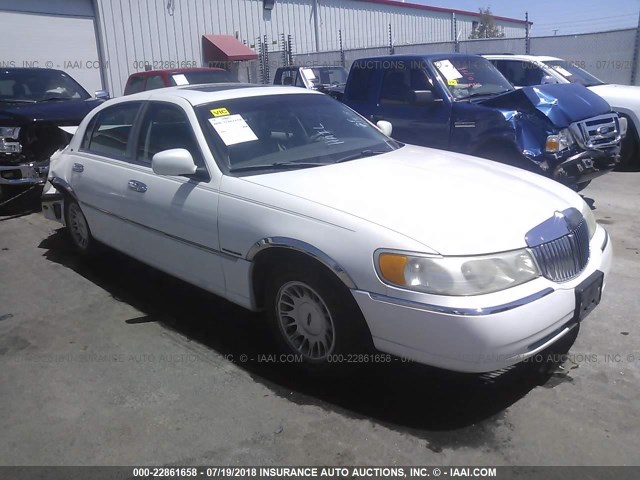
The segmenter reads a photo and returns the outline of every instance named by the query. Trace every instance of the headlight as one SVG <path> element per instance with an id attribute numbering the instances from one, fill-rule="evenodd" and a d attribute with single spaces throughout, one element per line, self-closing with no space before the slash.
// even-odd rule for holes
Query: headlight
<path id="1" fill-rule="evenodd" d="M 583 201 L 583 205 L 581 211 L 582 214 L 587 224 L 589 236 L 590 240 L 594 235 L 597 227 L 597 223 L 592 211 L 590 207 L 587 203 Z"/>
<path id="2" fill-rule="evenodd" d="M 20 127 L 0 127 L 0 153 L 19 153 L 23 150 L 20 144 L 17 140 L 20 132 Z"/>
<path id="3" fill-rule="evenodd" d="M 558 134 L 548 136 L 546 142 L 546 152 L 553 153 L 559 152 L 567 149 L 571 147 L 575 142 L 574 138 L 569 129 L 566 128 L 561 130 Z"/>
<path id="4" fill-rule="evenodd" d="M 525 249 L 488 255 L 465 257 L 432 257 L 401 253 L 381 252 L 377 258 L 378 271 L 383 281 L 392 285 L 417 291 L 434 294 L 456 296 L 465 296 L 485 294 L 503 290 L 529 281 L 540 276 L 534 260 Z"/>
<path id="5" fill-rule="evenodd" d="M 626 117 L 619 117 L 619 123 L 620 135 L 621 137 L 625 137 L 627 133 L 628 129 L 628 121 Z"/>
<path id="6" fill-rule="evenodd" d="M 0 137 L 10 139 L 18 139 L 19 133 L 21 129 L 20 127 L 0 127 Z"/>

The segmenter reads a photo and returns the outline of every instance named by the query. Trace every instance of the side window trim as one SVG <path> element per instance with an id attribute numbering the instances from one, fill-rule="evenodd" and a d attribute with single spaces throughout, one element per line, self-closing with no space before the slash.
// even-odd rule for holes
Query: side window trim
<path id="1" fill-rule="evenodd" d="M 80 151 L 88 151 L 96 124 L 97 124 L 97 120 L 100 115 L 100 112 L 91 118 L 84 133 L 82 141 L 79 148 Z"/>
<path id="2" fill-rule="evenodd" d="M 147 101 L 143 101 L 135 120 L 134 126 L 131 133 L 131 137 L 127 147 L 127 162 L 133 164 L 147 166 L 141 163 L 137 161 L 136 156 L 137 148 L 139 140 L 139 134 L 141 130 L 141 126 L 144 120 L 146 113 L 149 109 L 149 105 L 151 102 Z M 148 166 L 150 169 L 150 164 Z M 146 84 L 146 78 L 145 81 Z"/>

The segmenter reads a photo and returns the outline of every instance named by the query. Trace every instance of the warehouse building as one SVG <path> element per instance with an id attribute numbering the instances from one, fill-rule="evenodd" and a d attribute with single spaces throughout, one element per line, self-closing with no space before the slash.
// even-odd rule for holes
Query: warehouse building
<path id="1" fill-rule="evenodd" d="M 106 89 L 114 96 L 121 95 L 128 75 L 136 71 L 181 66 L 199 66 L 214 61 L 246 62 L 252 58 L 280 58 L 283 48 L 296 55 L 345 49 L 409 45 L 466 39 L 479 19 L 478 13 L 419 5 L 393 0 L 20 0 L 0 0 L 0 66 L 37 66 L 64 69 L 91 91 Z M 507 37 L 524 37 L 527 23 L 523 20 L 496 17 L 496 23 Z M 251 76 L 250 69 L 238 68 L 240 77 Z"/>

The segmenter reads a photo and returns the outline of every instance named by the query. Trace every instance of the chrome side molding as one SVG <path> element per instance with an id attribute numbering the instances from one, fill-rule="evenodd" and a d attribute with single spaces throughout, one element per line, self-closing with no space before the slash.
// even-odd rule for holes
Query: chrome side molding
<path id="1" fill-rule="evenodd" d="M 247 254 L 246 259 L 251 262 L 256 256 L 260 252 L 266 249 L 276 247 L 290 249 L 306 254 L 320 262 L 328 268 L 350 289 L 357 289 L 356 284 L 346 271 L 336 261 L 316 247 L 312 245 L 302 241 L 286 237 L 268 237 L 257 242 L 252 246 Z"/>

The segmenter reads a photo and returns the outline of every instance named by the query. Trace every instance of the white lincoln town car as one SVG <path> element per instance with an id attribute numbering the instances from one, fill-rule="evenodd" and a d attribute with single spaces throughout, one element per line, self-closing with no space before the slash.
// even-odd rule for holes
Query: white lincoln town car
<path id="1" fill-rule="evenodd" d="M 167 88 L 114 99 L 93 110 L 82 122 L 68 147 L 52 163 L 42 208 L 46 217 L 64 223 L 74 246 L 85 255 L 99 242 L 253 311 L 264 310 L 280 348 L 303 359 L 308 369 L 322 369 L 355 353 L 376 350 L 446 369 L 468 372 L 492 371 L 523 361 L 558 341 L 585 318 L 599 303 L 612 259 L 611 241 L 580 196 L 556 182 L 522 170 L 478 158 L 398 143 L 390 138 L 391 125 L 385 121 L 374 126 L 347 107 L 323 94 L 292 87 L 221 84 Z"/>

